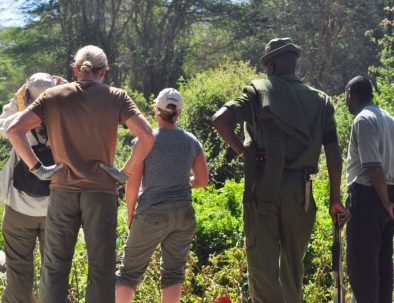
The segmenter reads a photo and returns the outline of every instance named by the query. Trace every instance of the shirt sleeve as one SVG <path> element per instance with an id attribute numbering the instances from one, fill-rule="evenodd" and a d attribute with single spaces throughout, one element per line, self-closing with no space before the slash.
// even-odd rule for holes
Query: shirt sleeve
<path id="1" fill-rule="evenodd" d="M 251 123 L 252 121 L 252 110 L 251 106 L 253 106 L 253 105 L 250 100 L 251 96 L 246 93 L 243 94 L 243 95 L 231 101 L 228 102 L 223 106 L 229 109 L 232 113 L 235 119 L 235 123 L 246 122 Z"/>
<path id="2" fill-rule="evenodd" d="M 377 124 L 369 119 L 363 118 L 358 120 L 354 123 L 353 130 L 357 140 L 358 149 L 361 165 L 362 167 L 379 166 L 381 165 L 382 158 L 381 154 L 379 150 L 379 136 Z"/>
<path id="3" fill-rule="evenodd" d="M 14 119 L 18 114 L 19 113 L 18 108 L 16 102 L 17 101 L 13 98 L 9 103 L 4 105 L 0 116 L 0 135 L 6 137 L 6 131 L 9 126 Z"/>
<path id="4" fill-rule="evenodd" d="M 187 131 L 184 131 L 185 133 L 189 138 L 191 146 L 191 157 L 194 159 L 203 149 L 202 145 L 198 139 L 191 133 Z"/>
<path id="5" fill-rule="evenodd" d="M 45 108 L 48 97 L 46 92 L 44 92 L 40 94 L 40 95 L 34 102 L 26 108 L 30 110 L 40 117 L 40 118 L 44 123 L 45 119 Z"/>
<path id="6" fill-rule="evenodd" d="M 203 150 L 202 144 L 196 139 L 194 142 L 193 146 L 194 150 L 196 156 L 202 152 Z"/>
<path id="7" fill-rule="evenodd" d="M 138 108 L 136 104 L 134 102 L 126 92 L 123 92 L 122 95 L 123 100 L 123 104 L 121 108 L 119 120 L 124 123 L 126 122 L 126 120 L 135 115 L 141 113 Z"/>

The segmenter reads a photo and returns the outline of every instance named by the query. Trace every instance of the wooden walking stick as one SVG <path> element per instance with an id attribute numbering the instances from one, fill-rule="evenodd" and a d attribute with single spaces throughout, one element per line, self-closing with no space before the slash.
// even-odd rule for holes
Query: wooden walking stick
<path id="1" fill-rule="evenodd" d="M 346 215 L 342 213 L 338 213 L 336 216 L 336 220 L 334 228 L 334 242 L 332 248 L 332 264 L 334 275 L 334 303 L 345 303 L 345 291 L 343 285 L 343 281 L 342 258 L 342 254 L 341 231 L 341 223 L 346 219 Z"/>

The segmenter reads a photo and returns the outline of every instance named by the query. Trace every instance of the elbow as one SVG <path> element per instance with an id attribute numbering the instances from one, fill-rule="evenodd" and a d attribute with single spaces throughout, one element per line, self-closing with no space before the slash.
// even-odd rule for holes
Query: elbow
<path id="1" fill-rule="evenodd" d="M 194 180 L 194 187 L 197 188 L 203 188 L 208 186 L 208 176 L 205 177 L 197 179 Z"/>
<path id="2" fill-rule="evenodd" d="M 6 137 L 11 138 L 15 136 L 18 132 L 18 129 L 15 124 L 12 124 L 6 129 L 5 133 Z"/>
<path id="3" fill-rule="evenodd" d="M 147 139 L 146 139 L 149 146 L 152 147 L 153 147 L 153 145 L 155 141 L 155 137 L 153 131 L 153 130 L 147 135 Z"/>
<path id="4" fill-rule="evenodd" d="M 201 181 L 201 186 L 199 187 L 207 187 L 208 185 L 208 178 L 206 178 L 206 181 L 205 179 L 202 183 Z"/>
<path id="5" fill-rule="evenodd" d="M 212 116 L 212 122 L 213 126 L 215 129 L 219 129 L 221 125 L 220 116 L 219 116 L 216 114 Z"/>
<path id="6" fill-rule="evenodd" d="M 144 144 L 144 145 L 150 149 L 152 148 L 155 140 L 155 136 L 154 135 L 153 130 L 149 130 L 151 131 L 147 131 L 143 136 L 141 136 L 138 138 L 140 142 Z"/>
<path id="7" fill-rule="evenodd" d="M 201 182 L 201 187 L 207 187 L 208 185 L 209 179 L 208 170 L 202 179 Z"/>

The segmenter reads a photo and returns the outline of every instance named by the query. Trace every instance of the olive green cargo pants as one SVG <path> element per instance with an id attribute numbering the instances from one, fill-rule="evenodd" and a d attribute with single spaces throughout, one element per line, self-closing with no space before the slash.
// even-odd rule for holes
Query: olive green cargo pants
<path id="1" fill-rule="evenodd" d="M 307 212 L 304 211 L 304 180 L 300 177 L 284 177 L 279 190 L 278 199 L 275 203 L 268 203 L 252 201 L 245 192 L 244 196 L 244 214 L 245 242 L 247 253 L 249 280 L 249 288 L 253 303 L 303 303 L 303 277 L 304 273 L 303 258 L 307 248 L 315 219 L 316 209 L 314 201 Z"/>
<path id="2" fill-rule="evenodd" d="M 66 302 L 68 291 L 68 284 L 74 250 L 80 228 L 82 224 L 87 249 L 88 269 L 88 278 L 85 303 L 115 303 L 115 278 L 117 199 L 115 195 L 97 192 L 68 192 L 60 190 L 51 191 L 46 223 L 47 225 L 46 232 L 44 258 L 41 275 L 40 288 L 40 303 L 62 303 Z"/>
<path id="3" fill-rule="evenodd" d="M 5 210 L 2 229 L 5 243 L 6 265 L 6 272 L 7 282 L 2 298 L 2 303 L 28 303 L 35 302 L 32 293 L 34 278 L 34 255 L 37 239 L 39 239 L 41 256 L 43 252 L 45 233 L 45 217 L 38 217 L 28 216 L 18 212 L 6 205 Z"/>

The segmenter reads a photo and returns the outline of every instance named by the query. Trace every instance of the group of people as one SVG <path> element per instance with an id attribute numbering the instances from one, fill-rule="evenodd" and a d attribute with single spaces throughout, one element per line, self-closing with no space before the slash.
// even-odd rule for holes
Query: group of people
<path id="1" fill-rule="evenodd" d="M 39 302 L 67 302 L 69 274 L 77 238 L 82 225 L 86 242 L 88 261 L 88 279 L 85 302 L 115 302 L 116 225 L 117 221 L 117 183 L 126 183 L 126 196 L 130 233 L 121 268 L 117 273 L 116 302 L 130 302 L 146 268 L 156 246 L 160 243 L 162 248 L 162 272 L 163 302 L 179 302 L 187 255 L 196 227 L 196 218 L 191 203 L 191 188 L 207 186 L 208 180 L 208 170 L 201 144 L 192 134 L 175 125 L 184 105 L 180 93 L 173 88 L 163 89 L 155 100 L 154 107 L 158 129 L 154 130 L 125 91 L 102 84 L 109 65 L 103 49 L 91 45 L 82 48 L 76 53 L 72 68 L 78 81 L 70 83 L 56 83 L 55 77 L 42 73 L 32 75 L 21 89 L 25 97 L 16 96 L 9 104 L 4 106 L 0 122 L 5 134 L 13 146 L 12 155 L 4 168 L 9 177 L 1 183 L 7 183 L 8 190 L 4 190 L 6 209 L 3 225 L 5 244 L 7 283 L 2 302 L 32 302 L 33 271 L 33 254 L 37 237 L 40 242 L 42 259 Z M 28 194 L 15 188 L 16 164 L 19 160 L 27 165 L 27 174 L 32 174 L 39 179 L 50 180 L 50 196 L 38 196 L 34 190 Z M 121 170 L 113 166 L 116 149 L 118 124 L 124 124 L 136 137 L 133 143 L 133 151 Z M 35 149 L 36 141 L 50 145 L 54 161 L 52 165 L 43 163 Z M 18 102 L 23 104 L 26 109 L 17 107 Z"/>
<path id="2" fill-rule="evenodd" d="M 187 257 L 196 227 L 196 218 L 192 203 L 191 189 L 208 185 L 208 169 L 201 143 L 189 132 L 178 127 L 176 122 L 183 109 L 183 98 L 177 90 L 167 87 L 157 95 L 153 105 L 158 128 L 154 130 L 125 91 L 102 83 L 108 68 L 107 57 L 101 48 L 90 45 L 77 50 L 72 67 L 77 81 L 69 83 L 62 78 L 43 73 L 33 74 L 4 109 L 0 117 L 0 133 L 8 138 L 14 148 L 1 174 L 0 192 L 6 204 L 3 225 L 5 244 L 7 283 L 1 302 L 32 303 L 34 249 L 38 237 L 42 259 L 39 301 L 43 303 L 67 302 L 68 280 L 79 229 L 83 226 L 88 258 L 87 303 L 130 302 L 157 246 L 161 247 L 161 286 L 163 290 L 161 301 L 166 303 L 179 302 Z M 342 164 L 332 102 L 326 94 L 303 83 L 296 75 L 297 60 L 302 50 L 288 38 L 277 38 L 269 42 L 261 59 L 269 79 L 256 79 L 243 89 L 243 95 L 227 103 L 213 116 L 213 125 L 222 137 L 244 162 L 245 180 L 243 199 L 245 240 L 250 295 L 253 303 L 303 303 L 303 260 L 315 220 L 316 211 L 310 176 L 316 172 L 322 145 L 325 152 L 330 184 L 330 214 L 335 222 L 337 213 L 345 214 L 347 222 L 347 267 L 355 303 L 392 303 L 393 271 L 392 267 L 394 220 L 394 119 L 372 102 L 372 86 L 368 79 L 357 75 L 346 87 L 345 99 L 350 112 L 355 115 L 349 145 L 347 183 L 349 194 L 346 208 L 341 202 L 340 192 Z M 121 265 L 115 273 L 116 252 L 117 188 L 118 183 L 126 183 L 127 218 L 129 233 Z M 124 124 L 135 136 L 132 152 L 121 170 L 113 166 L 118 124 Z M 44 195 L 24 192 L 15 183 L 16 168 L 20 162 L 25 164 L 27 173 L 50 185 L 50 193 Z M 53 162 L 44 162 L 36 145 L 44 146 L 52 151 Z M 243 122 L 246 139 L 242 143 L 234 131 L 235 125 Z"/>

